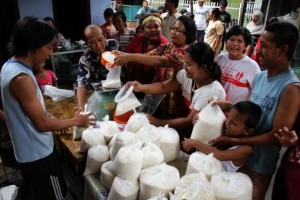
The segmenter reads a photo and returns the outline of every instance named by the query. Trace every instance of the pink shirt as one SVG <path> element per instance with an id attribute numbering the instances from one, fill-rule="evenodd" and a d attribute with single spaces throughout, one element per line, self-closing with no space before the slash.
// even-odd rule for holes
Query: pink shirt
<path id="1" fill-rule="evenodd" d="M 53 72 L 49 70 L 44 70 L 47 72 L 47 76 L 45 78 L 41 79 L 36 76 L 35 77 L 37 81 L 37 82 L 40 87 L 44 85 L 53 85 L 53 82 L 57 81 L 57 77 L 56 76 Z"/>

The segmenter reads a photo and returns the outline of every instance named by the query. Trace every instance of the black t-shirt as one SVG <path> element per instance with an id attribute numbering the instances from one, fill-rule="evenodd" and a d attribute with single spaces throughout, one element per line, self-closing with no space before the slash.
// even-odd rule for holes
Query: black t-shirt
<path id="1" fill-rule="evenodd" d="M 220 12 L 220 20 L 221 22 L 226 24 L 227 26 L 230 22 L 231 24 L 231 16 L 228 12 L 224 11 L 225 12 Z"/>

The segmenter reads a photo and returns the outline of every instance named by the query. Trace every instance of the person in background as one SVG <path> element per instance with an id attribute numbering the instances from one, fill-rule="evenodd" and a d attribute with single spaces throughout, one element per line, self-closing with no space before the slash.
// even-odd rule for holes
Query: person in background
<path id="1" fill-rule="evenodd" d="M 161 25 L 162 21 L 160 17 L 154 14 L 147 14 L 141 21 L 141 30 L 142 34 L 139 35 L 132 39 L 129 45 L 126 49 L 126 53 L 140 53 L 142 54 L 150 51 L 158 47 L 163 44 L 169 43 L 169 41 L 162 35 L 161 30 Z M 136 63 L 128 63 L 127 67 L 128 75 L 128 79 L 132 81 L 132 80 L 136 80 L 144 84 L 152 83 L 155 77 L 155 68 L 150 66 Z M 147 74 L 147 76 L 144 75 Z"/>
<path id="2" fill-rule="evenodd" d="M 231 26 L 231 17 L 230 12 L 229 14 L 226 10 L 226 8 L 228 4 L 227 0 L 221 0 L 219 4 L 220 16 L 219 18 L 222 23 L 224 24 L 224 29 L 225 27 L 224 33 L 222 38 L 222 42 L 221 51 L 224 47 L 224 44 L 226 36 L 226 32 L 228 32 L 228 31 Z"/>
<path id="3" fill-rule="evenodd" d="M 52 131 L 65 129 L 72 126 L 81 126 L 88 127 L 90 114 L 84 115 L 78 113 L 82 110 L 77 111 L 72 119 L 59 120 L 47 113 L 44 103 L 43 96 L 32 72 L 32 66 L 44 63 L 53 52 L 53 46 L 57 33 L 55 28 L 44 21 L 31 17 L 26 17 L 19 20 L 14 27 L 9 45 L 12 58 L 5 63 L 1 70 L 1 88 L 4 112 L 16 159 L 20 165 L 25 179 L 29 188 L 27 193 L 32 195 L 30 199 L 62 199 L 66 197 L 67 187 L 61 167 L 55 151 Z"/>
<path id="4" fill-rule="evenodd" d="M 160 15 L 166 12 L 165 7 L 166 6 L 159 6 L 157 9 L 157 13 Z"/>
<path id="5" fill-rule="evenodd" d="M 219 19 L 220 13 L 219 8 L 215 8 L 213 9 L 212 9 L 209 15 L 209 23 L 205 31 L 204 42 L 205 42 L 210 45 L 214 52 L 216 57 L 220 52 L 222 44 L 222 38 L 224 31 L 224 27 L 222 23 Z"/>
<path id="6" fill-rule="evenodd" d="M 56 38 L 56 46 L 62 46 L 65 39 L 65 37 L 59 32 L 58 31 Z M 42 20 L 44 20 L 51 25 L 53 25 L 55 28 L 56 26 L 53 18 L 49 17 L 46 17 Z"/>
<path id="7" fill-rule="evenodd" d="M 108 71 L 100 62 L 101 54 L 106 50 L 110 50 L 106 43 L 106 39 L 104 35 L 100 26 L 92 24 L 87 26 L 84 31 L 84 35 L 87 46 L 88 44 L 88 49 L 84 51 L 79 61 L 78 68 L 77 78 L 76 82 L 77 88 L 77 100 L 79 109 L 84 109 L 84 105 L 87 100 L 87 91 L 92 88 L 92 83 L 96 82 L 100 82 L 101 80 L 105 80 L 107 75 Z"/>
<path id="8" fill-rule="evenodd" d="M 209 13 L 209 9 L 204 5 L 204 0 L 198 0 L 198 5 L 194 5 L 193 8 L 194 19 L 196 24 L 197 30 L 197 42 L 203 42 L 204 40 L 205 31 L 207 22 L 207 17 Z M 191 12 L 190 8 L 189 7 L 188 11 Z"/>
<path id="9" fill-rule="evenodd" d="M 162 22 L 162 33 L 170 42 L 171 38 L 171 33 L 170 29 L 174 24 L 177 19 L 182 15 L 176 11 L 178 6 L 179 0 L 166 0 L 165 3 L 165 9 L 168 11 L 164 13 L 159 17 L 161 17 L 163 21 Z"/>
<path id="10" fill-rule="evenodd" d="M 166 94 L 179 89 L 180 87 L 182 90 L 182 95 L 184 98 L 184 102 L 189 109 L 189 114 L 182 117 L 171 119 L 161 119 L 148 115 L 149 122 L 156 126 L 164 126 L 167 124 L 176 129 L 192 129 L 193 125 L 192 123 L 194 115 L 203 109 L 208 103 L 209 99 L 215 96 L 219 99 L 225 99 L 226 95 L 224 90 L 220 82 L 221 74 L 221 69 L 214 61 L 214 53 L 208 44 L 202 42 L 192 44 L 186 49 L 184 57 L 186 64 L 185 69 L 181 69 L 176 75 L 176 78 L 170 78 L 162 82 L 158 82 L 150 84 L 142 84 L 138 81 L 128 82 L 127 86 L 134 85 L 134 92 L 142 92 L 148 94 Z M 180 134 L 181 142 L 186 137 L 190 137 L 190 132 L 185 132 L 184 134 Z"/>
<path id="11" fill-rule="evenodd" d="M 51 85 L 57 87 L 58 87 L 57 81 L 57 77 L 54 73 L 54 72 L 50 70 L 46 70 L 44 69 L 45 63 L 41 63 L 43 64 L 40 64 L 33 66 L 33 72 L 37 81 L 38 84 L 41 89 L 42 89 L 42 86 L 47 85 Z"/>
<path id="12" fill-rule="evenodd" d="M 241 138 L 246 137 L 252 134 L 259 122 L 261 115 L 261 108 L 257 105 L 249 101 L 243 101 L 237 103 L 230 109 L 223 126 L 223 134 L 229 137 L 236 138 Z M 251 154 L 253 149 L 251 145 L 235 145 L 230 147 L 225 150 L 220 150 L 213 146 L 205 144 L 203 142 L 193 139 L 187 139 L 186 137 L 182 143 L 183 149 L 188 152 L 193 149 L 195 149 L 205 154 L 213 153 L 214 157 L 222 162 L 223 167 L 225 171 L 232 172 L 236 172 L 244 164 L 246 160 Z"/>
<path id="13" fill-rule="evenodd" d="M 255 136 L 251 136 L 246 138 L 230 138 L 222 136 L 212 141 L 212 144 L 218 144 L 222 143 L 231 144 L 248 144 L 254 146 L 253 153 L 239 171 L 246 174 L 251 178 L 253 185 L 253 199 L 263 200 L 270 183 L 272 176 L 276 169 L 277 162 L 279 158 L 279 151 L 281 147 L 278 140 L 273 136 L 279 129 L 285 126 L 290 130 L 295 124 L 299 126 L 300 92 L 300 84 L 299 80 L 294 72 L 290 67 L 290 62 L 293 56 L 299 36 L 299 31 L 295 26 L 287 22 L 276 22 L 267 26 L 263 34 L 261 41 L 262 44 L 259 50 L 260 62 L 261 66 L 267 69 L 256 75 L 250 101 L 257 104 L 262 108 L 263 114 L 255 132 Z"/>
<path id="14" fill-rule="evenodd" d="M 121 51 L 125 51 L 130 42 L 135 36 L 136 34 L 134 30 L 129 30 L 127 27 L 127 19 L 124 13 L 125 12 L 115 12 L 113 16 L 113 21 L 115 28 L 116 26 L 117 33 L 112 36 L 112 39 L 114 39 L 118 41 L 119 43 L 119 50 Z"/>
<path id="15" fill-rule="evenodd" d="M 144 0 L 142 5 L 142 9 L 141 7 L 136 14 L 135 19 L 137 19 L 137 23 L 139 26 L 140 24 L 141 26 L 140 21 L 145 15 L 152 13 L 156 13 L 158 12 L 154 9 L 150 7 L 149 7 L 148 3 L 149 4 L 147 0 Z"/>
<path id="16" fill-rule="evenodd" d="M 180 10 L 180 14 L 183 15 L 188 12 L 187 9 L 184 8 Z"/>
<path id="17" fill-rule="evenodd" d="M 287 199 L 295 200 L 300 199 L 300 190 L 299 192 L 300 184 L 300 144 L 299 140 L 300 126 L 300 116 L 298 112 L 298 117 L 295 123 L 292 131 L 285 127 L 278 130 L 274 135 L 276 138 L 283 146 L 288 147 L 282 158 L 280 166 L 278 167 L 274 181 L 272 197 L 272 200 L 276 200 Z"/>
<path id="18" fill-rule="evenodd" d="M 264 25 L 263 18 L 264 14 L 260 11 L 255 11 L 253 14 L 252 19 L 247 25 L 246 27 L 250 32 L 252 39 L 252 43 L 249 45 L 248 46 L 245 53 L 247 55 L 250 57 L 252 56 L 253 50 L 257 43 L 258 39 L 263 32 L 264 30 Z"/>
<path id="19" fill-rule="evenodd" d="M 104 12 L 104 16 L 106 23 L 102 25 L 101 26 L 103 32 L 106 38 L 108 39 L 112 37 L 112 35 L 116 33 L 116 29 L 114 25 L 113 24 L 113 15 L 114 13 L 112 9 L 110 8 L 106 8 Z"/>
<path id="20" fill-rule="evenodd" d="M 132 53 L 121 53 L 116 60 L 115 65 L 119 65 L 126 64 L 131 62 L 138 63 L 149 66 L 156 67 L 156 74 L 153 82 L 162 82 L 174 77 L 175 78 L 177 71 L 186 68 L 186 63 L 184 60 L 185 49 L 191 44 L 195 41 L 196 35 L 196 30 L 194 21 L 184 16 L 180 16 L 175 23 L 171 28 L 171 43 L 161 45 L 155 49 L 144 54 Z M 168 118 L 168 119 L 186 116 L 187 112 L 187 108 L 183 103 L 183 98 L 180 90 L 175 90 L 177 91 L 167 94 L 160 104 L 159 107 L 160 112 L 156 113 L 162 118 Z"/>
<path id="21" fill-rule="evenodd" d="M 247 56 L 243 54 L 247 46 L 251 41 L 251 36 L 248 30 L 241 26 L 233 26 L 228 32 L 226 38 L 226 46 L 227 52 L 218 55 L 214 60 L 221 66 L 222 72 L 222 84 L 228 96 L 228 101 L 233 104 L 234 104 L 240 101 L 245 101 L 249 100 L 250 95 L 253 88 L 253 82 L 256 74 L 260 72 L 258 64 Z"/>

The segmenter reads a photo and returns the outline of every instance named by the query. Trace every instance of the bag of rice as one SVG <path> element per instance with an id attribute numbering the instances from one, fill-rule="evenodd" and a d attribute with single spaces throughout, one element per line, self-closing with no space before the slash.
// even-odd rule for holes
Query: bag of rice
<path id="1" fill-rule="evenodd" d="M 178 132 L 174 129 L 173 128 L 169 128 L 167 124 L 166 126 L 163 127 L 159 127 L 159 129 L 161 133 L 160 148 L 162 151 L 164 155 L 164 162 L 169 162 L 174 160 L 179 156 L 180 150 L 180 141 Z"/>
<path id="2" fill-rule="evenodd" d="M 117 104 L 115 115 L 116 116 L 122 115 L 123 114 L 129 111 L 134 110 L 138 107 L 142 105 L 138 100 L 134 94 L 133 91 L 133 87 L 135 86 L 131 86 L 128 90 L 124 85 L 120 90 L 115 97 L 115 101 Z"/>
<path id="3" fill-rule="evenodd" d="M 139 180 L 140 180 L 140 186 L 139 199 L 142 200 L 150 198 L 160 193 L 164 194 L 167 198 L 169 194 L 169 191 L 173 192 L 175 189 L 180 180 L 179 170 L 172 166 L 168 165 L 164 163 L 160 165 L 143 169 L 141 172 Z"/>
<path id="4" fill-rule="evenodd" d="M 223 112 L 219 106 L 212 106 L 210 105 L 214 102 L 211 102 L 200 111 L 199 115 L 199 119 L 194 126 L 192 131 L 191 138 L 192 139 L 198 140 L 206 144 L 208 144 L 209 141 L 218 137 L 221 136 L 224 122 L 226 118 Z"/>
<path id="5" fill-rule="evenodd" d="M 113 182 L 110 192 L 108 196 L 108 200 L 136 200 L 138 195 L 139 187 L 138 181 L 132 181 L 126 180 L 120 177 L 116 176 Z"/>
<path id="6" fill-rule="evenodd" d="M 108 144 L 112 138 L 113 136 L 114 135 L 120 132 L 120 130 L 117 123 L 114 121 L 109 121 L 109 116 L 107 115 L 102 119 L 105 120 L 101 123 L 100 130 L 99 130 L 104 137 L 106 143 Z"/>
<path id="7" fill-rule="evenodd" d="M 220 172 L 213 175 L 211 179 L 211 184 L 214 190 L 215 195 L 217 199 L 224 200 L 252 200 L 252 192 L 253 186 L 250 178 L 245 174 L 237 172 L 238 173 L 228 172 L 227 172 L 223 171 L 225 172 Z"/>
<path id="8" fill-rule="evenodd" d="M 104 163 L 103 163 L 101 167 L 100 178 L 102 184 L 103 182 L 103 184 L 106 188 L 110 190 L 114 179 L 115 178 L 115 174 L 112 172 L 114 171 L 113 166 L 113 161 L 108 161 Z"/>
<path id="9" fill-rule="evenodd" d="M 160 132 L 158 128 L 150 124 L 147 124 L 141 128 L 136 134 L 141 140 L 144 144 L 151 143 L 156 144 L 159 148 L 161 136 Z"/>
<path id="10" fill-rule="evenodd" d="M 186 172 L 186 174 L 189 174 L 197 172 L 203 172 L 209 180 L 211 179 L 212 175 L 223 170 L 221 161 L 220 161 L 215 158 L 214 158 L 212 153 L 208 155 L 204 154 L 200 152 L 194 152 L 189 158 L 187 167 Z"/>
<path id="11" fill-rule="evenodd" d="M 120 177 L 127 180 L 132 181 L 137 181 L 142 168 L 143 158 L 143 154 L 140 148 L 139 148 L 135 146 L 131 145 L 129 146 L 125 146 L 120 149 L 117 154 L 116 157 L 113 162 L 114 169 L 114 173 Z"/>
<path id="12" fill-rule="evenodd" d="M 109 159 L 109 152 L 107 146 L 103 145 L 99 145 L 89 148 L 87 156 L 86 165 L 85 170 L 83 176 L 95 173 L 99 171 L 101 167 L 101 165 Z"/>
<path id="13" fill-rule="evenodd" d="M 143 160 L 142 169 L 153 166 L 162 164 L 164 160 L 164 156 L 162 152 L 158 146 L 152 143 L 149 143 L 145 145 L 141 150 L 143 154 Z"/>
<path id="14" fill-rule="evenodd" d="M 146 115 L 147 114 L 141 113 L 134 113 L 129 119 L 127 123 L 127 125 L 126 125 L 124 130 L 127 131 L 134 133 L 138 132 L 139 129 L 148 124 L 149 124 L 149 121 Z"/>
<path id="15" fill-rule="evenodd" d="M 100 133 L 98 128 L 88 128 L 87 130 L 83 131 L 82 137 L 79 149 L 78 148 L 78 152 L 84 153 L 87 152 L 90 147 L 98 145 L 106 145 L 103 134 Z"/>
<path id="16" fill-rule="evenodd" d="M 199 173 L 194 173 L 186 175 L 181 178 L 179 183 L 176 187 L 174 194 L 174 195 L 180 199 L 197 200 L 215 200 L 215 196 L 214 193 L 213 188 L 210 183 L 206 177 L 202 172 L 197 172 Z"/>

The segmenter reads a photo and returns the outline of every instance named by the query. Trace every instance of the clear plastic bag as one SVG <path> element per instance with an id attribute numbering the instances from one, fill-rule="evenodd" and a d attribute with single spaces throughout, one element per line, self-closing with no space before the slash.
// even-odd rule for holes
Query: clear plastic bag
<path id="1" fill-rule="evenodd" d="M 121 82 L 120 78 L 121 72 L 121 66 L 117 66 L 113 68 L 110 68 L 108 73 L 107 76 L 106 80 L 101 81 L 103 89 L 104 88 L 120 88 L 121 86 Z"/>
<path id="2" fill-rule="evenodd" d="M 134 110 L 134 112 L 136 108 L 142 105 L 136 97 L 133 92 L 133 87 L 135 86 L 131 86 L 128 90 L 124 85 L 120 90 L 115 97 L 115 101 L 117 104 L 116 111 L 115 115 L 118 116 L 123 114 L 129 111 Z"/>
<path id="3" fill-rule="evenodd" d="M 147 113 L 151 115 L 153 115 L 160 103 L 165 96 L 165 94 L 157 95 L 146 94 L 143 100 L 142 105 L 138 111 L 141 112 Z"/>

